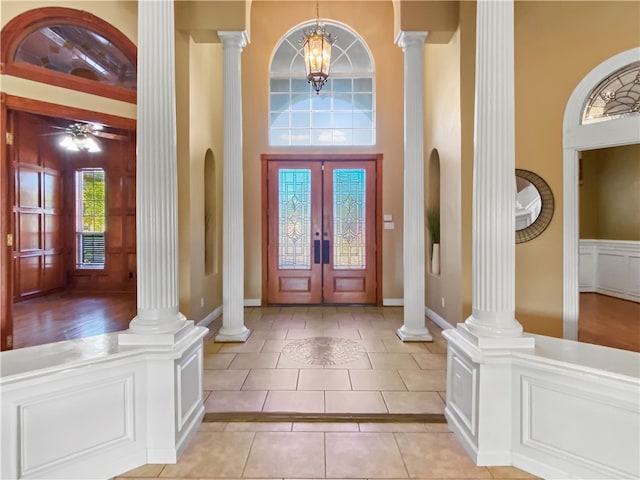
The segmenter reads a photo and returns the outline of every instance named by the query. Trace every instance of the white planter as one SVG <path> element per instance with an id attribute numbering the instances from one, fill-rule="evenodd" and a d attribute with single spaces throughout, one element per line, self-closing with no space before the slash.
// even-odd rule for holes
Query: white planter
<path id="1" fill-rule="evenodd" d="M 436 243 L 432 245 L 431 270 L 432 274 L 436 275 L 440 275 L 440 243 Z"/>

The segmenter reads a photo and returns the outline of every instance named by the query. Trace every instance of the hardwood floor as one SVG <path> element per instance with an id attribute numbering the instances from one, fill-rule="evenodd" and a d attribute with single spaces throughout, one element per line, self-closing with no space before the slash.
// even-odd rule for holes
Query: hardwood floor
<path id="1" fill-rule="evenodd" d="M 18 348 L 107 333 L 126 329 L 136 313 L 135 293 L 110 293 L 106 294 L 63 292 L 14 304 L 14 348 Z M 582 293 L 580 300 L 579 341 L 640 352 L 640 303 L 632 302 L 593 293 Z"/>
<path id="2" fill-rule="evenodd" d="M 582 342 L 608 346 L 616 348 L 640 352 L 640 303 L 633 302 L 594 293 L 580 293 L 580 310 L 578 339 Z"/>
<path id="3" fill-rule="evenodd" d="M 14 319 L 14 348 L 18 348 L 107 333 L 126 329 L 136 313 L 135 293 L 90 293 L 63 292 L 16 303 L 13 307 Z"/>

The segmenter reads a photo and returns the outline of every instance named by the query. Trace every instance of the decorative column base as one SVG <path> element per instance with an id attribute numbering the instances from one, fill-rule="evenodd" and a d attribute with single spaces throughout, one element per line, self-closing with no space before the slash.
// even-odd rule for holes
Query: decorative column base
<path id="1" fill-rule="evenodd" d="M 185 321 L 177 330 L 170 332 L 155 333 L 151 332 L 137 332 L 131 328 L 118 335 L 118 343 L 121 345 L 135 345 L 139 346 L 146 345 L 151 346 L 174 345 L 184 338 L 187 334 L 191 333 L 194 327 L 194 321 Z M 135 318 L 132 322 L 135 322 Z"/>
<path id="2" fill-rule="evenodd" d="M 409 328 L 405 325 L 396 330 L 397 336 L 403 341 L 433 341 L 433 339 L 426 327 L 424 328 Z"/>
<path id="3" fill-rule="evenodd" d="M 251 331 L 243 325 L 241 328 L 237 328 L 229 329 L 222 327 L 218 332 L 215 338 L 215 342 L 244 342 L 250 337 Z"/>
<path id="4" fill-rule="evenodd" d="M 471 317 L 464 323 L 459 323 L 456 330 L 464 339 L 479 349 L 532 349 L 535 345 L 535 341 L 533 337 L 521 336 L 522 329 L 519 323 L 517 323 L 520 332 L 519 336 L 496 336 L 497 331 L 486 332 L 481 329 L 476 329 L 473 323 L 473 317 Z M 504 334 L 503 330 L 497 332 Z M 491 334 L 495 336 L 486 336 Z"/>

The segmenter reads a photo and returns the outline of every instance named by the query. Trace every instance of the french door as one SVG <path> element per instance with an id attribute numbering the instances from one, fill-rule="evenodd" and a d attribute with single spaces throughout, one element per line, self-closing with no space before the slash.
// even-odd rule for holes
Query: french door
<path id="1" fill-rule="evenodd" d="M 267 261 L 267 302 L 271 304 L 374 304 L 377 300 L 377 183 L 376 179 L 377 165 L 376 160 L 304 160 L 267 161 L 267 218 L 266 225 Z"/>

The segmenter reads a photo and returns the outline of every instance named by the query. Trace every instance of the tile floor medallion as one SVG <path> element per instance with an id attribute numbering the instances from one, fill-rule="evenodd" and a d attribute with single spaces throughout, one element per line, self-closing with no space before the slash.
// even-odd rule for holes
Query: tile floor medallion
<path id="1" fill-rule="evenodd" d="M 320 365 L 324 366 L 345 364 L 357 360 L 365 355 L 364 348 L 357 342 L 353 340 L 343 338 L 321 337 L 313 337 L 296 340 L 285 345 L 282 351 L 284 355 L 296 361 L 311 365 Z"/>

